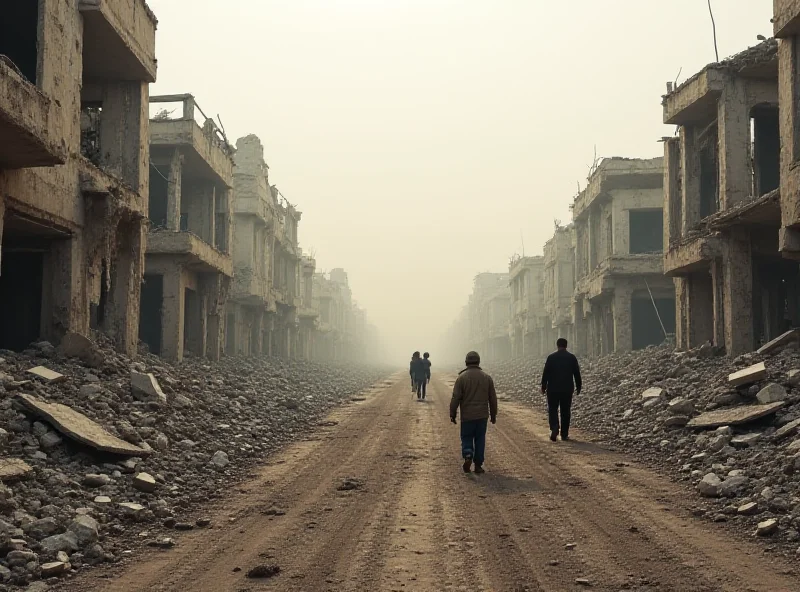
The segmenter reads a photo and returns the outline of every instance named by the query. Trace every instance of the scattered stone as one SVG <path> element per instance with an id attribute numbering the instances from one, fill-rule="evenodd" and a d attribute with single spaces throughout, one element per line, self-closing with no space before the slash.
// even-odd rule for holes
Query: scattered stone
<path id="1" fill-rule="evenodd" d="M 767 354 L 777 350 L 786 345 L 792 342 L 797 341 L 798 337 L 798 329 L 791 329 L 760 347 L 757 351 L 758 354 Z"/>
<path id="2" fill-rule="evenodd" d="M 228 455 L 222 451 L 218 451 L 214 453 L 211 459 L 212 464 L 219 468 L 223 468 L 227 466 L 230 462 Z"/>
<path id="3" fill-rule="evenodd" d="M 59 345 L 58 350 L 63 356 L 69 358 L 74 357 L 78 358 L 88 366 L 94 368 L 98 368 L 102 366 L 104 362 L 104 356 L 94 342 L 82 335 L 72 332 L 68 332 L 64 337 Z"/>
<path id="4" fill-rule="evenodd" d="M 345 478 L 342 482 L 337 489 L 340 491 L 346 491 L 359 489 L 364 485 L 359 479 L 349 478 Z"/>
<path id="5" fill-rule="evenodd" d="M 163 404 L 167 404 L 167 398 L 153 374 L 149 373 L 146 374 L 133 371 L 131 373 L 131 394 L 137 399 L 141 401 L 154 402 Z"/>
<path id="6" fill-rule="evenodd" d="M 38 366 L 28 370 L 27 373 L 28 373 L 42 380 L 47 383 L 52 384 L 65 381 L 66 380 L 66 376 L 42 366 Z"/>
<path id="7" fill-rule="evenodd" d="M 720 489 L 722 485 L 722 480 L 714 473 L 707 473 L 698 484 L 698 490 L 701 495 L 705 497 L 720 497 Z"/>
<path id="8" fill-rule="evenodd" d="M 175 543 L 174 539 L 166 537 L 167 538 L 162 538 L 148 541 L 148 546 L 153 547 L 164 549 L 170 549 L 174 547 L 176 543 Z"/>
<path id="9" fill-rule="evenodd" d="M 87 515 L 77 515 L 69 526 L 67 531 L 74 533 L 80 546 L 84 547 L 97 541 L 98 537 L 98 524 L 95 519 Z"/>
<path id="10" fill-rule="evenodd" d="M 688 427 L 707 428 L 723 426 L 746 424 L 767 416 L 774 413 L 779 409 L 785 406 L 786 401 L 782 401 L 764 405 L 748 405 L 731 409 L 723 409 L 706 412 L 692 419 L 687 425 Z"/>
<path id="11" fill-rule="evenodd" d="M 113 501 L 110 497 L 106 496 L 96 496 L 93 501 L 97 504 L 105 505 L 109 504 Z"/>
<path id="12" fill-rule="evenodd" d="M 46 563 L 41 565 L 41 571 L 42 577 L 58 577 L 65 574 L 69 569 L 69 564 L 59 561 Z"/>
<path id="13" fill-rule="evenodd" d="M 112 480 L 108 475 L 104 474 L 86 474 L 82 482 L 85 487 L 96 488 L 103 487 L 110 484 Z"/>
<path id="14" fill-rule="evenodd" d="M 694 404 L 691 400 L 681 397 L 676 397 L 668 402 L 668 411 L 674 415 L 683 415 L 681 416 L 691 415 L 695 410 Z"/>
<path id="15" fill-rule="evenodd" d="M 784 387 L 776 383 L 769 383 L 758 392 L 757 397 L 758 401 L 762 404 L 768 404 L 783 401 L 787 398 L 788 395 Z"/>
<path id="16" fill-rule="evenodd" d="M 42 449 L 46 451 L 50 451 L 58 447 L 63 441 L 61 437 L 55 432 L 50 431 L 46 433 L 39 438 L 40 445 Z"/>
<path id="17" fill-rule="evenodd" d="M 33 469 L 27 463 L 20 459 L 12 458 L 0 458 L 0 481 L 12 481 L 27 476 Z"/>
<path id="18" fill-rule="evenodd" d="M 585 578 L 577 578 L 575 581 L 576 584 L 581 586 L 590 587 L 591 583 L 589 579 Z"/>
<path id="19" fill-rule="evenodd" d="M 48 537 L 40 541 L 40 546 L 47 552 L 54 554 L 60 551 L 71 553 L 79 550 L 80 547 L 78 541 L 77 535 L 71 531 L 66 532 Z"/>
<path id="20" fill-rule="evenodd" d="M 272 578 L 280 573 L 280 566 L 273 564 L 262 564 L 250 569 L 245 576 L 252 579 L 261 578 Z"/>
<path id="21" fill-rule="evenodd" d="M 742 505 L 737 508 L 737 513 L 741 515 L 749 516 L 757 514 L 759 511 L 759 507 L 757 502 L 749 502 Z"/>
<path id="22" fill-rule="evenodd" d="M 205 528 L 211 525 L 211 520 L 206 518 L 201 518 L 196 521 L 196 525 L 201 528 Z"/>
<path id="23" fill-rule="evenodd" d="M 773 439 L 777 441 L 781 440 L 787 437 L 795 435 L 800 427 L 800 417 L 786 424 L 777 430 L 773 436 Z"/>
<path id="24" fill-rule="evenodd" d="M 60 530 L 59 525 L 53 516 L 36 520 L 23 525 L 23 532 L 37 540 L 40 540 L 57 533 Z"/>
<path id="25" fill-rule="evenodd" d="M 662 397 L 664 393 L 664 389 L 657 387 L 650 387 L 641 394 L 641 398 L 644 400 L 653 399 L 658 399 Z"/>
<path id="26" fill-rule="evenodd" d="M 156 490 L 157 484 L 156 480 L 148 473 L 143 472 L 136 475 L 133 480 L 133 486 L 138 490 L 147 493 L 152 493 Z"/>
<path id="27" fill-rule="evenodd" d="M 760 362 L 742 370 L 733 373 L 728 376 L 728 384 L 732 387 L 738 387 L 754 383 L 765 379 L 767 375 L 767 370 L 764 362 Z"/>
<path id="28" fill-rule="evenodd" d="M 99 425 L 84 415 L 64 405 L 57 403 L 47 403 L 27 394 L 20 394 L 16 397 L 27 409 L 45 418 L 55 427 L 64 434 L 82 443 L 100 450 L 124 455 L 147 456 L 150 452 L 126 442 L 110 434 Z"/>
<path id="29" fill-rule="evenodd" d="M 757 432 L 748 433 L 736 436 L 731 439 L 731 445 L 735 447 L 747 447 L 751 446 L 757 442 L 762 439 L 762 434 Z"/>
<path id="30" fill-rule="evenodd" d="M 664 421 L 664 427 L 682 427 L 687 425 L 690 421 L 690 417 L 685 415 L 677 415 L 666 418 Z"/>
<path id="31" fill-rule="evenodd" d="M 778 520 L 773 518 L 758 523 L 756 532 L 757 536 L 768 536 L 774 533 L 778 530 Z"/>

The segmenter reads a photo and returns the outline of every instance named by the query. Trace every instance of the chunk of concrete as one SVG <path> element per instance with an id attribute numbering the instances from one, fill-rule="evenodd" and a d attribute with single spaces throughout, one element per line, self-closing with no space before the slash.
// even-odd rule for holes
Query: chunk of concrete
<path id="1" fill-rule="evenodd" d="M 736 387 L 754 383 L 764 379 L 767 375 L 767 371 L 764 361 L 733 373 L 728 376 L 728 382 L 729 386 Z"/>
<path id="2" fill-rule="evenodd" d="M 754 444 L 762 438 L 762 434 L 758 432 L 749 433 L 738 435 L 732 438 L 730 444 L 737 448 L 748 447 Z"/>
<path id="3" fill-rule="evenodd" d="M 682 427 L 686 425 L 690 421 L 690 417 L 685 415 L 675 415 L 665 419 L 663 425 L 666 427 Z"/>
<path id="4" fill-rule="evenodd" d="M 659 387 L 650 387 L 641 394 L 641 398 L 644 400 L 655 398 L 661 398 L 664 394 L 664 390 Z"/>
<path id="5" fill-rule="evenodd" d="M 15 458 L 0 458 L 0 481 L 12 481 L 27 476 L 32 471 L 32 467 L 22 460 Z"/>
<path id="6" fill-rule="evenodd" d="M 719 495 L 725 497 L 733 497 L 748 485 L 749 479 L 745 476 L 732 476 L 725 480 L 719 487 Z"/>
<path id="7" fill-rule="evenodd" d="M 778 530 L 778 520 L 773 518 L 758 523 L 757 528 L 756 534 L 759 536 L 768 536 L 772 534 Z"/>
<path id="8" fill-rule="evenodd" d="M 82 414 L 67 406 L 57 403 L 47 403 L 27 394 L 17 394 L 17 400 L 25 406 L 31 412 L 44 418 L 61 433 L 97 450 L 130 456 L 148 456 L 151 452 L 122 440 L 109 433 L 98 424 Z"/>
<path id="9" fill-rule="evenodd" d="M 788 395 L 784 387 L 776 383 L 769 383 L 758 392 L 757 397 L 758 401 L 762 404 L 767 404 L 782 401 L 786 399 Z"/>
<path id="10" fill-rule="evenodd" d="M 741 515 L 749 516 L 757 514 L 759 511 L 759 507 L 757 502 L 749 502 L 742 505 L 737 508 L 737 513 Z"/>
<path id="11" fill-rule="evenodd" d="M 52 554 L 56 554 L 60 551 L 71 553 L 79 550 L 79 547 L 77 535 L 73 532 L 68 530 L 67 532 L 60 534 L 48 537 L 40 541 L 40 546 L 46 551 Z"/>
<path id="12" fill-rule="evenodd" d="M 77 515 L 68 527 L 68 531 L 74 533 L 80 546 L 84 547 L 97 541 L 99 535 L 98 530 L 98 524 L 96 520 L 90 516 L 86 515 Z"/>
<path id="13" fill-rule="evenodd" d="M 66 380 L 66 376 L 42 366 L 38 366 L 27 370 L 27 373 L 37 377 L 47 383 L 51 383 L 52 384 L 62 382 Z"/>
<path id="14" fill-rule="evenodd" d="M 133 482 L 133 486 L 138 490 L 147 493 L 151 493 L 155 491 L 157 484 L 154 478 L 149 473 L 141 472 L 134 477 Z"/>
<path id="15" fill-rule="evenodd" d="M 681 397 L 677 397 L 669 401 L 668 406 L 668 411 L 674 415 L 691 415 L 695 410 L 694 404 L 691 400 Z"/>
<path id="16" fill-rule="evenodd" d="M 65 574 L 70 568 L 69 564 L 59 561 L 49 562 L 41 565 L 41 574 L 43 578 L 53 577 L 57 577 Z"/>
<path id="17" fill-rule="evenodd" d="M 774 413 L 779 409 L 786 405 L 786 400 L 764 405 L 749 405 L 728 409 L 722 409 L 706 412 L 694 418 L 688 423 L 688 427 L 704 428 L 708 428 L 731 425 L 739 425 L 748 423 L 767 416 Z"/>
<path id="18" fill-rule="evenodd" d="M 58 350 L 60 354 L 68 358 L 75 357 L 79 359 L 90 367 L 97 368 L 103 365 L 104 358 L 98 347 L 88 338 L 77 333 L 69 332 L 64 337 L 59 345 Z"/>
<path id="19" fill-rule="evenodd" d="M 779 336 L 760 347 L 757 351 L 758 354 L 767 354 L 777 350 L 793 341 L 798 341 L 798 329 L 795 328 L 788 331 Z"/>
<path id="20" fill-rule="evenodd" d="M 782 440 L 784 438 L 794 435 L 800 428 L 800 417 L 784 425 L 777 430 L 773 436 L 773 439 L 776 441 Z"/>
<path id="21" fill-rule="evenodd" d="M 701 496 L 708 497 L 719 497 L 722 484 L 722 480 L 714 473 L 707 473 L 698 484 L 697 488 Z"/>
<path id="22" fill-rule="evenodd" d="M 167 398 L 153 374 L 149 373 L 146 374 L 133 371 L 131 373 L 131 393 L 137 400 L 149 402 L 156 402 L 164 404 L 167 402 Z"/>

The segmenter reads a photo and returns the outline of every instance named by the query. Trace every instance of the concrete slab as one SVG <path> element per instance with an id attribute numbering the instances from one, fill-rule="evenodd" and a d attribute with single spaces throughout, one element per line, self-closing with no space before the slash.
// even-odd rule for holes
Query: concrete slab
<path id="1" fill-rule="evenodd" d="M 14 458 L 0 458 L 0 481 L 6 481 L 18 479 L 24 477 L 32 471 L 32 467 L 22 460 Z"/>
<path id="2" fill-rule="evenodd" d="M 143 449 L 120 439 L 107 432 L 104 428 L 84 415 L 64 405 L 56 403 L 47 403 L 27 394 L 18 394 L 17 399 L 31 412 L 44 418 L 63 434 L 98 450 L 124 455 L 144 457 L 150 455 L 151 451 Z"/>
<path id="3" fill-rule="evenodd" d="M 759 363 L 731 374 L 728 377 L 728 382 L 729 386 L 736 387 L 754 383 L 764 379 L 767 375 L 767 370 L 764 362 Z"/>
<path id="4" fill-rule="evenodd" d="M 699 416 L 692 419 L 687 425 L 687 427 L 703 428 L 708 428 L 732 425 L 741 425 L 767 416 L 775 412 L 786 405 L 787 401 L 781 401 L 765 405 L 748 405 L 730 409 L 724 409 L 716 410 L 704 413 Z"/>
<path id="5" fill-rule="evenodd" d="M 28 370 L 27 373 L 35 376 L 49 383 L 56 383 L 66 381 L 66 376 L 42 366 L 38 366 Z"/>
<path id="6" fill-rule="evenodd" d="M 650 387 L 641 394 L 641 399 L 645 400 L 653 398 L 661 398 L 664 393 L 663 389 L 659 387 Z"/>
<path id="7" fill-rule="evenodd" d="M 800 330 L 796 329 L 792 329 L 765 344 L 757 350 L 757 354 L 768 354 L 794 341 L 797 341 L 800 334 Z"/>

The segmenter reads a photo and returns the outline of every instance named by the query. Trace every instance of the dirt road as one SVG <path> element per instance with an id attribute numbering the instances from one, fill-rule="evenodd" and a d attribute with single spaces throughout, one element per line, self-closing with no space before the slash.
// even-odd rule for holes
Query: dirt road
<path id="1" fill-rule="evenodd" d="M 420 404 L 413 399 L 405 378 L 397 377 L 393 385 L 377 390 L 367 400 L 336 411 L 314 437 L 291 448 L 261 472 L 258 478 L 237 488 L 216 512 L 211 529 L 197 530 L 179 538 L 175 549 L 145 553 L 130 560 L 124 569 L 118 565 L 86 573 L 61 589 L 76 591 L 306 591 L 566 591 L 588 589 L 607 591 L 800 591 L 800 579 L 791 566 L 772 557 L 760 547 L 734 539 L 727 531 L 692 518 L 687 509 L 694 503 L 683 489 L 585 440 L 588 436 L 575 431 L 576 443 L 550 443 L 541 410 L 532 410 L 502 400 L 497 425 L 489 428 L 485 476 L 461 473 L 457 427 L 449 423 L 447 408 L 453 376 L 433 381 L 428 401 Z M 248 579 L 245 572 L 259 564 L 279 564 L 281 572 L 271 579 Z"/>

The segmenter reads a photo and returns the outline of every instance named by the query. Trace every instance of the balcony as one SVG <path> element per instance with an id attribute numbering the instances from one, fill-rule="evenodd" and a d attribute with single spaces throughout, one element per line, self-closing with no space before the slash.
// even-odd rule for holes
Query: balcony
<path id="1" fill-rule="evenodd" d="M 20 74 L 11 63 L 0 59 L 0 150 L 0 168 L 12 169 L 53 166 L 66 162 L 66 151 L 63 140 L 66 130 L 54 124 L 50 118 L 51 101 L 39 91 L 37 87 Z"/>
<path id="2" fill-rule="evenodd" d="M 259 274 L 254 271 L 252 267 L 236 267 L 234 270 L 234 280 L 231 292 L 231 299 L 245 305 L 258 306 L 268 306 L 269 302 L 269 288 L 267 279 L 263 274 Z"/>
<path id="3" fill-rule="evenodd" d="M 150 105 L 157 104 L 182 103 L 181 117 L 172 118 L 166 110 L 150 120 L 150 141 L 151 153 L 154 159 L 165 154 L 170 154 L 175 148 L 181 148 L 184 157 L 183 174 L 194 179 L 204 179 L 231 187 L 233 182 L 233 150 L 215 123 L 202 112 L 191 94 L 150 97 Z M 205 122 L 202 128 L 195 118 L 198 112 Z M 257 208 L 253 213 L 261 211 Z"/>
<path id="4" fill-rule="evenodd" d="M 88 77 L 115 80 L 137 80 L 152 83 L 156 81 L 155 33 L 157 22 L 155 16 L 143 0 L 78 0 L 78 6 L 83 18 L 84 29 L 83 62 L 84 71 Z"/>
<path id="5" fill-rule="evenodd" d="M 233 276 L 233 264 L 230 256 L 220 252 L 197 236 L 188 232 L 152 231 L 148 233 L 147 250 L 147 256 L 172 256 L 182 259 L 187 269 L 208 273 L 220 273 L 229 277 Z"/>
<path id="6" fill-rule="evenodd" d="M 96 166 L 85 158 L 81 158 L 79 162 L 80 188 L 84 197 L 93 198 L 111 198 L 122 211 L 144 217 L 146 205 L 143 197 L 124 184 L 117 178 Z"/>

